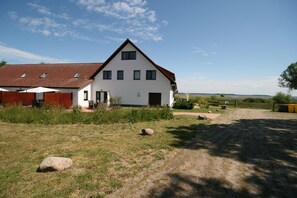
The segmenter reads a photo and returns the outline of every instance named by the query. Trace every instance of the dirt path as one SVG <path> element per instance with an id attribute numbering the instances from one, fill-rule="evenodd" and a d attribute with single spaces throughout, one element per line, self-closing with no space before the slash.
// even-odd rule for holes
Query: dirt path
<path id="1" fill-rule="evenodd" d="M 297 114 L 279 113 L 274 113 L 263 110 L 238 109 L 229 111 L 216 119 L 209 125 L 206 126 L 197 124 L 197 129 L 200 132 L 194 140 L 183 148 L 178 148 L 161 163 L 157 164 L 145 173 L 141 173 L 128 183 L 120 190 L 109 196 L 112 197 L 295 197 L 297 193 Z M 177 128 L 176 131 L 182 131 Z"/>

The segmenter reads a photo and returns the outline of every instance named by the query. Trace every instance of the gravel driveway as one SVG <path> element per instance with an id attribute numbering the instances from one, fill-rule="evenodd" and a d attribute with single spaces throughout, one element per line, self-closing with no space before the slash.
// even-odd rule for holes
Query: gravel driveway
<path id="1" fill-rule="evenodd" d="M 196 138 L 190 143 L 184 147 L 175 149 L 167 158 L 144 173 L 139 173 L 132 181 L 128 182 L 123 188 L 111 195 L 111 197 L 292 197 L 296 197 L 297 193 L 297 114 L 281 113 L 275 113 L 264 110 L 238 109 L 230 110 L 213 121 L 208 125 L 197 125 L 197 130 L 200 131 Z M 185 125 L 182 130 L 181 128 L 171 129 L 176 131 L 187 130 Z"/>

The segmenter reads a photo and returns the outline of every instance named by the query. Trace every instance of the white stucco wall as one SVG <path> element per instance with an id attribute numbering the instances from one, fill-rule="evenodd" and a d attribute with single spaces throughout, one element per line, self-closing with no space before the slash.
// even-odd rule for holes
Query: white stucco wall
<path id="1" fill-rule="evenodd" d="M 173 101 L 172 100 L 171 88 L 170 81 L 153 65 L 143 56 L 140 52 L 136 51 L 136 60 L 121 60 L 121 51 L 108 63 L 103 70 L 98 73 L 94 80 L 92 87 L 92 92 L 93 94 L 92 99 L 95 100 L 95 95 L 96 91 L 109 91 L 112 98 L 113 97 L 121 97 L 121 103 L 128 105 L 148 105 L 148 97 L 149 93 L 162 93 L 161 105 L 171 105 Z M 146 70 L 156 70 L 156 80 L 146 80 Z M 112 80 L 103 80 L 103 71 L 110 70 L 112 71 Z M 141 80 L 133 80 L 134 70 L 141 70 Z M 124 70 L 124 80 L 117 80 L 117 70 Z M 137 50 L 131 45 L 129 44 L 124 47 L 122 51 L 133 51 Z"/>
<path id="2" fill-rule="evenodd" d="M 79 90 L 77 89 L 58 89 L 63 93 L 72 93 L 73 102 L 73 106 L 78 105 L 84 107 L 88 107 L 89 105 L 88 101 L 91 100 L 91 84 Z M 84 99 L 84 91 L 88 91 L 88 96 L 88 100 L 87 99 L 85 102 Z"/>

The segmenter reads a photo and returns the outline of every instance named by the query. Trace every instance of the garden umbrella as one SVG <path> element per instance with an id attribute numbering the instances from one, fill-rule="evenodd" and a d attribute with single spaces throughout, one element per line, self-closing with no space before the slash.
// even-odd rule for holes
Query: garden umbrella
<path id="1" fill-rule="evenodd" d="M 0 91 L 8 91 L 8 90 L 1 88 L 0 87 Z"/>
<path id="2" fill-rule="evenodd" d="M 60 90 L 50 88 L 42 87 L 38 87 L 34 88 L 31 88 L 20 92 L 34 93 L 38 93 L 53 92 L 59 92 Z"/>

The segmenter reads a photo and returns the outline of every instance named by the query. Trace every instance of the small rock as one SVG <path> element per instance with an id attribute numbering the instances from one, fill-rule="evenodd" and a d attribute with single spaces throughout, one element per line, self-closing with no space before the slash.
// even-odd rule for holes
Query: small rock
<path id="1" fill-rule="evenodd" d="M 203 114 L 204 115 L 198 115 L 198 119 L 201 120 L 207 120 L 207 116 Z"/>
<path id="2" fill-rule="evenodd" d="M 208 113 L 212 113 L 212 111 L 208 111 Z"/>
<path id="3" fill-rule="evenodd" d="M 72 166 L 73 161 L 69 158 L 57 157 L 48 157 L 44 159 L 40 165 L 37 171 L 39 172 L 43 172 L 58 171 L 66 169 Z"/>
<path id="4" fill-rule="evenodd" d="M 147 135 L 151 136 L 155 134 L 154 133 L 153 129 L 149 128 L 144 128 L 146 129 L 142 129 L 142 135 Z"/>

